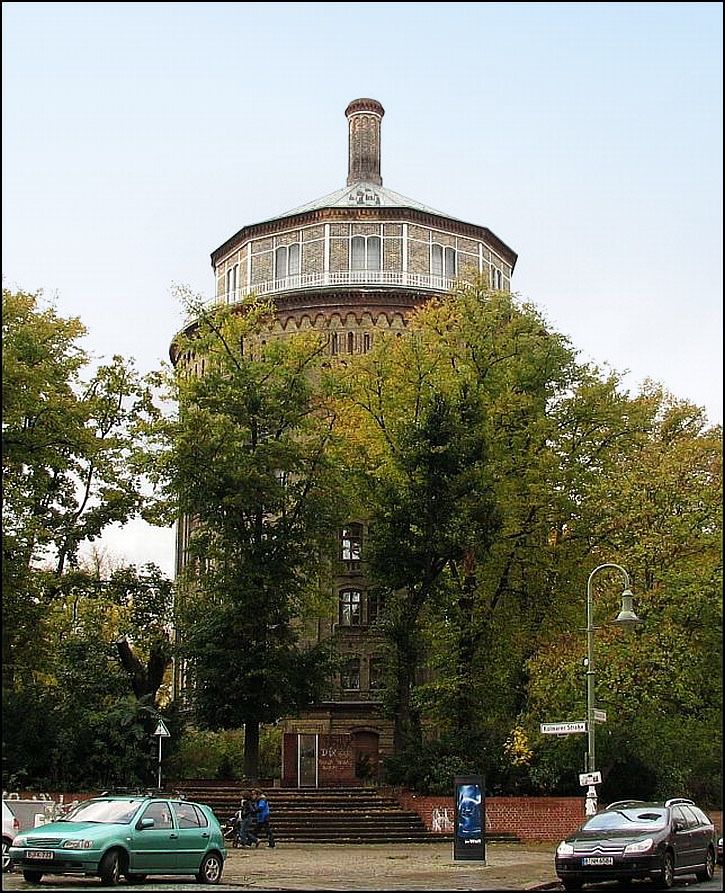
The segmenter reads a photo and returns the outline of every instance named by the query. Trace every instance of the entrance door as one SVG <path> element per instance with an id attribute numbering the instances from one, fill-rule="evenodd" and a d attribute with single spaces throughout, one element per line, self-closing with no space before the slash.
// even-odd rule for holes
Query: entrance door
<path id="1" fill-rule="evenodd" d="M 298 787 L 317 787 L 318 783 L 318 735 L 314 734 L 298 734 Z"/>

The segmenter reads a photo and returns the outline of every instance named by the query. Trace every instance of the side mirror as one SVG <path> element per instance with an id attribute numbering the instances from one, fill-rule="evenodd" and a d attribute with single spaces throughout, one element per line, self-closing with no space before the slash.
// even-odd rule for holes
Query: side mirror
<path id="1" fill-rule="evenodd" d="M 138 830 L 145 830 L 154 827 L 156 821 L 152 818 L 142 818 L 136 826 Z"/>

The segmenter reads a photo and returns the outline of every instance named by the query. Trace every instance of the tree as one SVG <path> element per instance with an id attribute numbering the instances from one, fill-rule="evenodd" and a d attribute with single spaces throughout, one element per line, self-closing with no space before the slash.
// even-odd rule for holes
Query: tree
<path id="1" fill-rule="evenodd" d="M 188 530 L 178 618 L 183 654 L 193 686 L 196 719 L 207 728 L 245 727 L 245 775 L 257 776 L 259 727 L 312 702 L 319 694 L 329 668 L 327 648 L 302 644 L 300 624 L 315 597 L 319 602 L 319 576 L 324 573 L 341 508 L 338 479 L 328 451 L 336 420 L 320 388 L 313 391 L 312 378 L 319 375 L 324 343 L 318 335 L 282 339 L 269 337 L 272 308 L 251 298 L 240 308 L 206 307 L 187 292 L 182 295 L 195 327 L 178 340 L 176 373 L 168 383 L 180 409 L 177 417 L 164 419 L 156 430 L 159 446 L 158 469 L 169 499 Z"/>
<path id="2" fill-rule="evenodd" d="M 115 356 L 111 363 L 99 365 L 86 382 L 82 378 L 90 359 L 78 344 L 86 331 L 78 319 L 59 317 L 52 308 L 41 308 L 41 295 L 3 290 L 2 334 L 3 404 L 2 458 L 3 464 L 3 686 L 15 686 L 36 667 L 43 649 L 42 624 L 48 601 L 57 594 L 50 579 L 40 587 L 33 571 L 41 565 L 52 567 L 52 579 L 60 579 L 66 569 L 77 564 L 80 545 L 95 540 L 109 524 L 125 522 L 140 510 L 142 499 L 142 481 L 133 469 L 135 425 L 151 407 L 150 394 L 130 362 Z"/>

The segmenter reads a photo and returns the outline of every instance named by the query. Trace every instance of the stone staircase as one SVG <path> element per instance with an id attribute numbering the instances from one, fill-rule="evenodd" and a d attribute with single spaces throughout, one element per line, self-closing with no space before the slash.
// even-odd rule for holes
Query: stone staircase
<path id="1" fill-rule="evenodd" d="M 451 835 L 434 834 L 428 831 L 417 812 L 404 810 L 394 796 L 371 788 L 347 788 L 303 789 L 266 789 L 271 809 L 271 824 L 276 840 L 282 842 L 355 844 L 360 843 L 409 843 L 453 840 Z M 192 781 L 175 783 L 174 787 L 188 799 L 204 803 L 211 807 L 222 824 L 231 817 L 239 806 L 241 787 L 237 784 Z"/>

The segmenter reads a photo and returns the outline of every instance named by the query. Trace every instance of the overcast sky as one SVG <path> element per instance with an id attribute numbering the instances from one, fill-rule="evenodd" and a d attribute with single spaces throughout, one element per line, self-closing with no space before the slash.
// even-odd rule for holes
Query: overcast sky
<path id="1" fill-rule="evenodd" d="M 210 253 L 243 226 L 275 216 L 342 187 L 347 176 L 347 104 L 356 97 L 373 97 L 383 104 L 381 170 L 385 186 L 453 216 L 488 228 L 520 255 L 511 286 L 572 341 L 582 358 L 621 371 L 632 394 L 647 377 L 705 409 L 711 422 L 722 423 L 722 7 L 721 3 L 55 3 L 2 3 L 3 94 L 3 286 L 44 291 L 63 316 L 78 315 L 90 332 L 85 345 L 98 357 L 133 356 L 142 372 L 159 366 L 182 319 L 170 291 L 175 282 L 212 296 Z M 134 563 L 152 561 L 173 572 L 173 534 L 136 524 L 104 540 L 113 555 Z"/>

